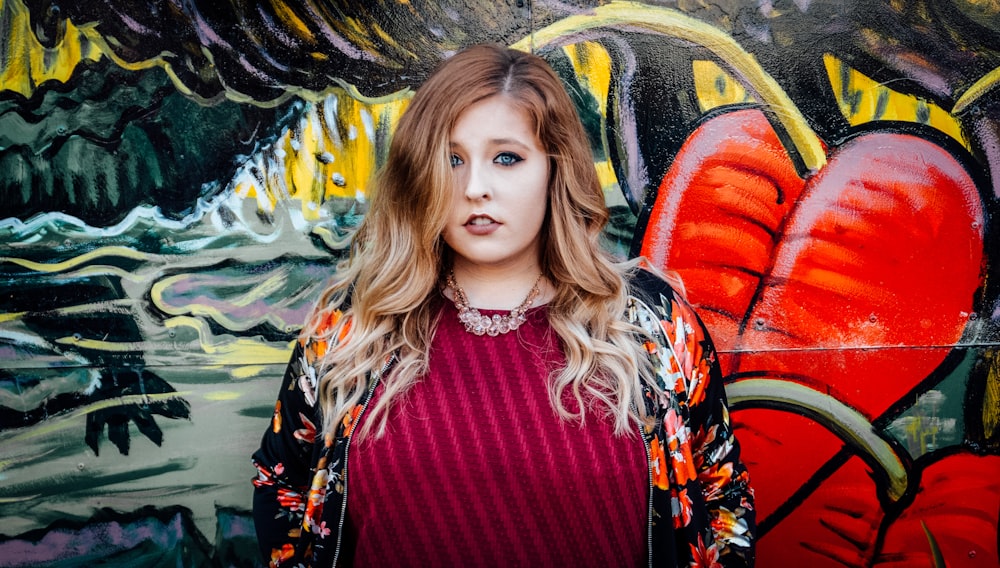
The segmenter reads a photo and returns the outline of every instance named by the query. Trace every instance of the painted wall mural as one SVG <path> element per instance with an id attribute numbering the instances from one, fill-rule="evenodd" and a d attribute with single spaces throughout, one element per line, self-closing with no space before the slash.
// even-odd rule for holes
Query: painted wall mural
<path id="1" fill-rule="evenodd" d="M 613 220 L 605 235 L 609 250 L 677 271 L 719 345 L 733 413 L 758 495 L 760 566 L 997 566 L 1000 505 L 1000 88 L 1000 6 L 973 0 L 836 0 L 676 2 L 463 1 L 281 2 L 0 0 L 0 566 L 158 565 L 257 565 L 250 512 L 250 455 L 271 413 L 275 389 L 305 315 L 364 215 L 366 181 L 383 161 L 395 122 L 433 65 L 466 44 L 490 41 L 537 51 L 565 80 L 589 133 Z"/>

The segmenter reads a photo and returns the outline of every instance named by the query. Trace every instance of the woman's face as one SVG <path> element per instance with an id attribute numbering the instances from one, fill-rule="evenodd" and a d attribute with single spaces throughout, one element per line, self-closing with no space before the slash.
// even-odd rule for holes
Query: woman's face
<path id="1" fill-rule="evenodd" d="M 465 269 L 536 270 L 540 251 L 540 234 L 546 213 L 549 176 L 549 159 L 535 133 L 534 125 L 526 112 L 518 108 L 505 95 L 496 95 L 474 104 L 460 114 L 450 134 L 451 161 L 454 183 L 451 210 L 443 235 L 444 241 L 455 251 L 455 270 Z"/>

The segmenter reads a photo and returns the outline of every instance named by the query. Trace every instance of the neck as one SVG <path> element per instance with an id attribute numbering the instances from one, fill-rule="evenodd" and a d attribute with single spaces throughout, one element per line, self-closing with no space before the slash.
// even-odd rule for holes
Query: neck
<path id="1" fill-rule="evenodd" d="M 510 310 L 519 305 L 524 301 L 541 274 L 541 268 L 536 264 L 515 268 L 498 269 L 493 267 L 456 264 L 454 272 L 456 282 L 463 290 L 471 306 L 484 309 Z M 543 279 L 538 284 L 542 294 L 535 300 L 534 305 L 540 305 L 548 298 L 547 287 Z M 450 298 L 450 291 L 446 291 Z"/>

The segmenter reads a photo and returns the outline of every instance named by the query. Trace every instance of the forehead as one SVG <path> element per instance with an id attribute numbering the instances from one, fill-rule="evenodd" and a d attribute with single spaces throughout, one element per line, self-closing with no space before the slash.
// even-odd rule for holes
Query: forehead
<path id="1" fill-rule="evenodd" d="M 471 105 L 460 113 L 450 133 L 450 143 L 455 144 L 464 144 L 502 139 L 512 139 L 531 146 L 539 146 L 534 121 L 528 111 L 506 95 L 494 95 Z"/>

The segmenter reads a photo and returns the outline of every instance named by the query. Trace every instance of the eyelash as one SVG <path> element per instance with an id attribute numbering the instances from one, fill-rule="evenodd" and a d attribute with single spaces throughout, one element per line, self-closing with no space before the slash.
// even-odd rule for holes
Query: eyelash
<path id="1" fill-rule="evenodd" d="M 504 167 L 511 167 L 524 160 L 522 157 L 512 152 L 500 152 L 493 160 L 494 163 Z M 452 154 L 450 158 L 451 167 L 453 168 L 465 163 L 463 159 L 457 155 Z"/>
<path id="2" fill-rule="evenodd" d="M 514 165 L 523 160 L 524 159 L 514 153 L 510 152 L 502 152 L 495 157 L 493 161 L 498 164 L 502 166 L 509 167 Z M 510 161 L 500 161 L 503 159 L 508 159 L 509 157 Z"/>

